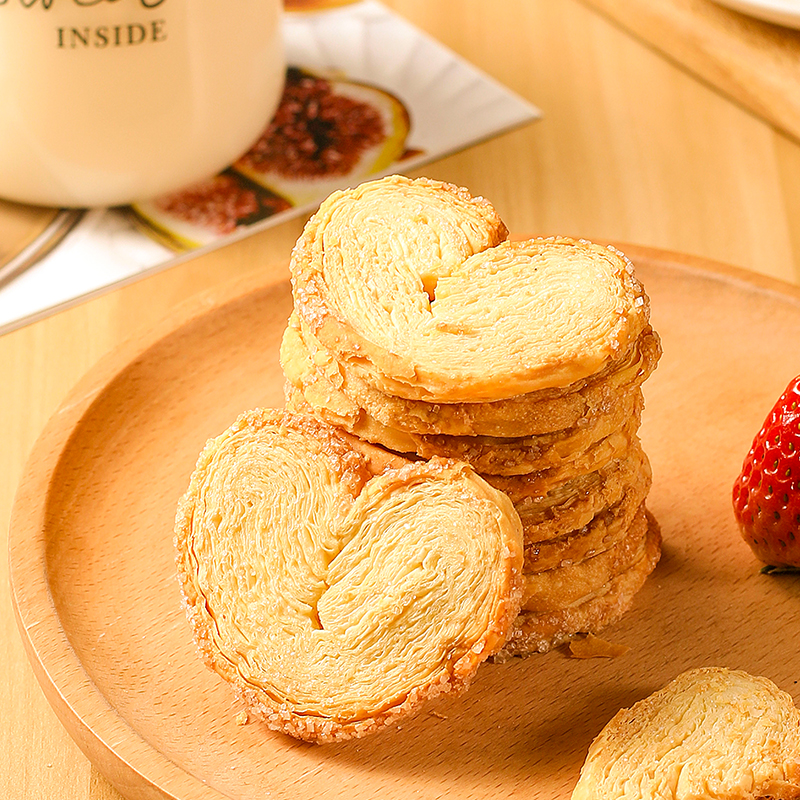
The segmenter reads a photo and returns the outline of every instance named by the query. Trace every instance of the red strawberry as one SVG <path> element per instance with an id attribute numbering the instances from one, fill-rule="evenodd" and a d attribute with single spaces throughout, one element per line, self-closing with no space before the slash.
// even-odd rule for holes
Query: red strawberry
<path id="1" fill-rule="evenodd" d="M 744 463 L 742 471 L 733 488 L 733 503 L 734 513 L 743 536 L 759 560 L 775 567 L 789 567 L 800 568 L 800 375 L 790 383 L 778 400 L 755 439 Z"/>

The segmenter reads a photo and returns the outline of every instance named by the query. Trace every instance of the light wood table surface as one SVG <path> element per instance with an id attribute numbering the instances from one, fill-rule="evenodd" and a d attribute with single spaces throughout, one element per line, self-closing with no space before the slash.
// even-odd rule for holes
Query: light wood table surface
<path id="1" fill-rule="evenodd" d="M 513 233 L 571 235 L 647 245 L 699 255 L 796 283 L 800 282 L 800 145 L 675 65 L 577 0 L 388 0 L 391 7 L 543 110 L 543 120 L 432 164 L 417 173 L 458 183 L 492 200 Z M 13 499 L 27 455 L 45 423 L 76 380 L 103 355 L 136 332 L 169 315 L 181 303 L 246 274 L 257 272 L 265 261 L 285 262 L 304 221 L 297 219 L 75 307 L 0 338 L 2 458 L 0 462 L 0 529 L 5 540 Z M 0 788 L 8 799 L 111 800 L 119 797 L 81 753 L 56 720 L 31 671 L 15 628 L 4 557 L 0 577 L 0 616 L 4 649 L 0 681 Z"/>

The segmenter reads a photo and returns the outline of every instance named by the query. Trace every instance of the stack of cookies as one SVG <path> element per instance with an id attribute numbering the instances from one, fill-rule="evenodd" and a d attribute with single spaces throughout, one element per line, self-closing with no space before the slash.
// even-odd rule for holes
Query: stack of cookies
<path id="1" fill-rule="evenodd" d="M 581 632 L 597 632 L 625 612 L 660 556 L 660 532 L 644 506 L 652 475 L 637 434 L 643 405 L 641 385 L 656 366 L 661 352 L 658 337 L 649 325 L 649 302 L 627 259 L 612 248 L 564 238 L 509 242 L 505 226 L 489 203 L 449 184 L 393 176 L 330 196 L 307 225 L 291 257 L 294 309 L 281 346 L 281 362 L 287 381 L 287 409 L 317 417 L 383 449 L 398 463 L 440 457 L 468 463 L 484 480 L 510 497 L 522 523 L 525 551 L 522 608 L 504 650 L 508 654 L 543 652 Z"/>

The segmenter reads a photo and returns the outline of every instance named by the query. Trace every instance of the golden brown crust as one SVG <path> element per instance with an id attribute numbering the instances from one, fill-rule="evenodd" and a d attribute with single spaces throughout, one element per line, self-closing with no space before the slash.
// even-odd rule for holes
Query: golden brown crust
<path id="1" fill-rule="evenodd" d="M 522 557 L 521 526 L 509 500 L 489 486 L 466 465 L 440 459 L 387 470 L 367 452 L 354 449 L 348 436 L 309 418 L 263 409 L 245 413 L 224 434 L 206 444 L 176 516 L 177 563 L 188 615 L 205 661 L 234 687 L 253 713 L 275 729 L 309 741 L 330 741 L 364 735 L 417 710 L 421 703 L 444 693 L 465 689 L 482 661 L 502 646 L 519 608 Z"/>
<path id="2" fill-rule="evenodd" d="M 556 487 L 583 475 L 603 469 L 622 458 L 631 451 L 637 441 L 638 420 L 632 418 L 624 427 L 590 446 L 572 460 L 551 468 L 518 475 L 484 475 L 485 479 L 493 486 L 508 495 L 515 506 L 527 499 L 544 497 Z"/>
<path id="3" fill-rule="evenodd" d="M 539 572 L 529 572 L 523 568 L 524 581 L 521 610 L 539 615 L 580 605 L 603 590 L 612 579 L 626 570 L 642 558 L 646 548 L 647 523 L 644 508 L 639 508 L 636 513 L 631 524 L 617 542 L 607 549 L 578 562 L 564 564 Z"/>
<path id="4" fill-rule="evenodd" d="M 571 800 L 725 800 L 795 800 L 800 797 L 800 713 L 789 696 L 768 679 L 737 670 L 710 667 L 686 671 L 658 691 L 616 714 L 592 743 Z"/>
<path id="5" fill-rule="evenodd" d="M 323 347 L 303 321 L 294 313 L 290 319 L 281 344 L 281 363 L 288 380 L 314 409 L 324 409 L 340 418 L 336 423 L 349 427 L 357 425 L 363 413 L 390 429 L 403 433 L 426 435 L 513 437 L 540 435 L 582 426 L 591 427 L 597 419 L 609 414 L 619 400 L 638 389 L 656 367 L 661 354 L 660 338 L 650 327 L 646 328 L 629 351 L 621 358 L 590 378 L 577 381 L 569 386 L 546 389 L 505 399 L 474 403 L 446 403 L 438 401 L 412 400 L 381 392 L 360 376 L 357 366 L 339 360 Z"/>
<path id="6" fill-rule="evenodd" d="M 327 351 L 355 368 L 378 390 L 402 398 L 440 402 L 484 402 L 571 384 L 594 375 L 625 356 L 648 324 L 649 303 L 629 261 L 614 249 L 566 238 L 508 242 L 506 229 L 488 202 L 450 185 L 424 179 L 413 181 L 397 175 L 331 195 L 308 223 L 292 254 L 291 267 L 296 311 Z"/>
<path id="7" fill-rule="evenodd" d="M 621 458 L 612 460 L 599 469 L 592 472 L 579 475 L 554 487 L 546 495 L 522 497 L 514 505 L 522 521 L 526 544 L 555 539 L 588 525 L 598 514 L 620 502 L 625 494 L 631 490 L 646 496 L 652 481 L 652 473 L 649 461 L 641 446 L 637 437 Z"/>
<path id="8" fill-rule="evenodd" d="M 501 660 L 510 656 L 523 656 L 538 652 L 545 652 L 568 641 L 578 633 L 598 633 L 619 620 L 632 605 L 635 596 L 657 564 L 661 553 L 661 537 L 658 525 L 653 517 L 647 513 L 648 527 L 645 549 L 641 559 L 626 570 L 613 578 L 594 596 L 577 605 L 548 613 L 538 614 L 523 611 L 517 618 L 511 635 L 497 658 Z"/>
<path id="9" fill-rule="evenodd" d="M 525 553 L 524 572 L 535 573 L 579 563 L 615 547 L 627 534 L 647 495 L 646 486 L 628 488 L 620 501 L 595 515 L 590 522 L 581 528 L 564 534 L 556 538 L 542 541 L 527 541 L 525 524 L 523 524 L 523 532 Z"/>

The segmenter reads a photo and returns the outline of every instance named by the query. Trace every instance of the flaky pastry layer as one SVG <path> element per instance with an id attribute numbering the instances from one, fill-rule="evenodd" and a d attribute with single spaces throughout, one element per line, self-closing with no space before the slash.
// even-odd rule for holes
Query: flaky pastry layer
<path id="1" fill-rule="evenodd" d="M 646 328 L 626 354 L 599 373 L 564 387 L 556 387 L 500 400 L 469 403 L 447 403 L 440 401 L 411 400 L 382 392 L 370 385 L 356 366 L 337 359 L 334 354 L 325 349 L 298 315 L 292 313 L 281 343 L 280 358 L 284 374 L 291 385 L 302 393 L 309 405 L 337 416 L 337 423 L 353 430 L 364 413 L 380 424 L 399 433 L 430 435 L 506 437 L 510 438 L 541 435 L 579 427 L 590 427 L 609 413 L 620 399 L 636 392 L 655 368 L 661 355 L 660 339 L 650 328 Z"/>
<path id="2" fill-rule="evenodd" d="M 775 800 L 795 800 L 800 797 L 800 712 L 789 695 L 766 678 L 754 676 L 740 670 L 709 667 L 684 671 L 660 690 L 616 714 L 592 743 L 571 800 L 753 800 L 768 798 Z"/>
<path id="3" fill-rule="evenodd" d="M 648 494 L 652 481 L 652 472 L 649 461 L 637 438 L 620 458 L 612 460 L 593 472 L 582 474 L 555 486 L 544 496 L 525 496 L 514 504 L 522 522 L 526 545 L 560 538 L 567 532 L 579 530 L 591 523 L 593 519 L 621 501 L 626 494 L 632 491 L 643 498 Z"/>
<path id="4" fill-rule="evenodd" d="M 620 620 L 633 604 L 635 596 L 657 565 L 661 554 L 661 534 L 657 522 L 648 511 L 647 518 L 648 525 L 644 550 L 639 560 L 577 604 L 550 612 L 539 614 L 532 612 L 521 611 L 515 622 L 513 630 L 506 644 L 496 658 L 500 660 L 512 656 L 521 656 L 546 652 L 568 641 L 579 633 L 598 633 Z"/>
<path id="5" fill-rule="evenodd" d="M 630 453 L 638 444 L 638 435 L 639 421 L 637 417 L 629 420 L 623 427 L 590 446 L 570 460 L 553 467 L 528 473 L 512 475 L 500 475 L 484 474 L 485 479 L 493 486 L 508 495 L 515 505 L 529 499 L 542 498 L 554 489 L 583 475 L 600 470 Z"/>
<path id="6" fill-rule="evenodd" d="M 526 528 L 523 522 L 523 533 L 525 558 L 523 572 L 531 574 L 558 568 L 565 568 L 582 562 L 619 545 L 626 537 L 647 496 L 648 490 L 646 486 L 632 486 L 627 488 L 621 500 L 598 513 L 584 526 L 548 540 L 528 541 Z"/>
<path id="7" fill-rule="evenodd" d="M 644 507 L 640 506 L 634 515 L 630 524 L 619 539 L 607 549 L 576 562 L 566 562 L 547 570 L 532 572 L 524 570 L 524 583 L 521 607 L 523 611 L 540 614 L 557 611 L 581 604 L 604 589 L 612 579 L 626 570 L 642 558 L 646 547 L 647 521 Z"/>
<path id="8" fill-rule="evenodd" d="M 307 224 L 290 259 L 296 311 L 327 350 L 359 369 L 375 388 L 395 396 L 439 402 L 478 402 L 498 400 L 553 387 L 564 387 L 601 371 L 625 355 L 648 324 L 649 303 L 629 261 L 615 249 L 564 238 L 508 242 L 505 227 L 488 201 L 470 196 L 466 190 L 427 179 L 410 180 L 396 175 L 331 195 Z"/>
<path id="9" fill-rule="evenodd" d="M 326 423 L 340 427 L 363 439 L 396 452 L 428 459 L 436 456 L 465 461 L 481 474 L 516 475 L 556 467 L 580 457 L 585 450 L 635 420 L 638 426 L 644 403 L 641 391 L 638 387 L 619 398 L 606 413 L 587 418 L 572 428 L 545 434 L 510 438 L 479 436 L 457 436 L 409 433 L 383 425 L 364 411 L 354 417 L 350 415 L 342 416 L 328 406 L 313 402 L 319 399 L 313 392 L 296 388 L 287 382 L 286 391 L 286 409 L 316 416 Z"/>
<path id="10" fill-rule="evenodd" d="M 270 727 L 306 740 L 322 742 L 360 736 L 391 723 L 437 695 L 465 689 L 481 662 L 503 645 L 519 607 L 522 555 L 521 527 L 511 503 L 465 465 L 439 459 L 375 473 L 375 464 L 336 430 L 311 419 L 262 408 L 244 415 L 203 449 L 176 518 L 178 570 L 190 620 L 204 658 Z"/>

